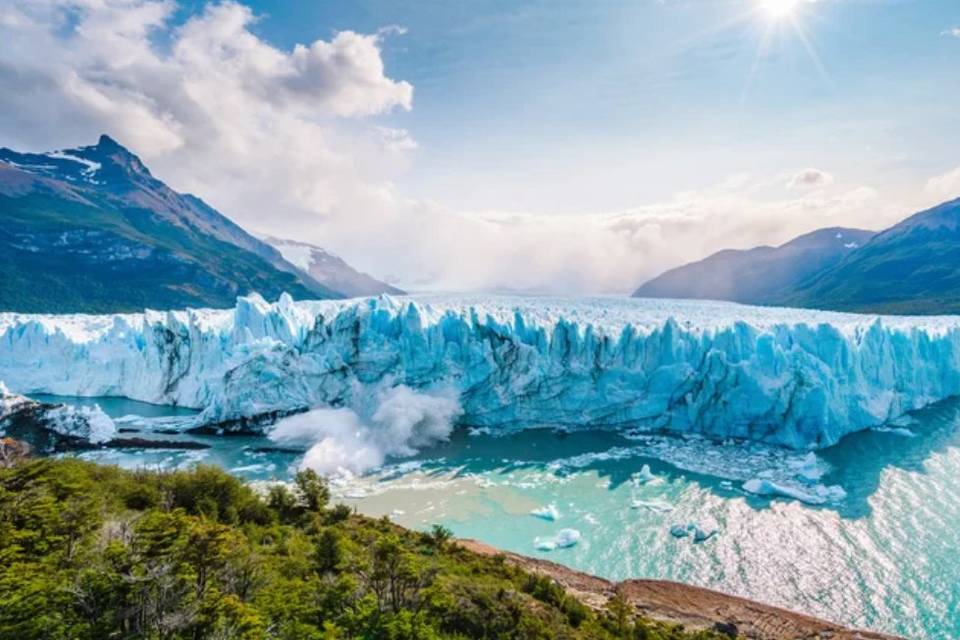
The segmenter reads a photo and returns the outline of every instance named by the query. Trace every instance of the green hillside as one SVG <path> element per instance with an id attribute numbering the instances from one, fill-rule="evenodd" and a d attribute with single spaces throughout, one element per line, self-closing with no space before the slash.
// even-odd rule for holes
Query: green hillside
<path id="1" fill-rule="evenodd" d="M 326 483 L 310 472 L 297 475 L 297 493 L 276 485 L 264 499 L 226 473 L 209 466 L 168 473 L 127 471 L 72 460 L 24 459 L 0 469 L 0 637 L 22 640 L 100 640 L 119 637 L 158 640 L 244 639 L 323 640 L 342 638 L 429 640 L 440 638 L 702 640 L 725 637 L 711 632 L 691 633 L 644 619 L 617 597 L 605 611 L 593 611 L 546 577 L 534 576 L 495 557 L 479 556 L 456 546 L 442 527 L 425 534 L 405 530 L 388 522 L 354 515 L 347 506 L 328 507 Z"/>

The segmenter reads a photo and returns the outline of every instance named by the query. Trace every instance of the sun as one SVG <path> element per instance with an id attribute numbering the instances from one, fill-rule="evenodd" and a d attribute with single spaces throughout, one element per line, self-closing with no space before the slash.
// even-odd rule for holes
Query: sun
<path id="1" fill-rule="evenodd" d="M 793 16 L 803 0 L 759 0 L 760 8 L 770 19 L 779 21 Z"/>

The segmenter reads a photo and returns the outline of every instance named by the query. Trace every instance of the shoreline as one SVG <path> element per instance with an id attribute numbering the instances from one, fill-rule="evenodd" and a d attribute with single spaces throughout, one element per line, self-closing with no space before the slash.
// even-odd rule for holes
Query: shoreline
<path id="1" fill-rule="evenodd" d="M 457 539 L 457 543 L 473 553 L 489 556 L 503 556 L 508 562 L 529 572 L 549 576 L 576 598 L 595 609 L 602 609 L 607 601 L 618 591 L 643 615 L 655 620 L 680 624 L 689 630 L 716 629 L 729 625 L 736 628 L 738 637 L 768 640 L 906 640 L 902 637 L 874 631 L 854 629 L 809 615 L 697 586 L 664 580 L 644 579 L 631 579 L 615 582 L 575 570 L 558 563 L 501 550 L 473 539 Z"/>

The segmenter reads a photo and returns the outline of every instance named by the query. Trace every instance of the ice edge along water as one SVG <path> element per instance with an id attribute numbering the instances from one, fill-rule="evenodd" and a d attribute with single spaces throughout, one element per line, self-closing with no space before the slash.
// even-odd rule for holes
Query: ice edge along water
<path id="1" fill-rule="evenodd" d="M 256 295 L 240 298 L 232 310 L 195 310 L 95 316 L 0 314 L 0 378 L 17 392 L 120 397 L 203 409 L 198 422 L 223 425 L 242 418 L 362 404 L 372 388 L 408 387 L 419 393 L 457 399 L 462 424 L 506 430 L 533 426 L 626 427 L 719 438 L 741 438 L 799 449 L 827 447 L 849 432 L 883 425 L 909 411 L 960 393 L 960 317 L 896 318 L 742 306 L 723 303 L 602 298 L 583 299 L 495 296 L 452 296 L 382 297 L 341 301 L 295 302 L 285 295 L 273 305 Z"/>

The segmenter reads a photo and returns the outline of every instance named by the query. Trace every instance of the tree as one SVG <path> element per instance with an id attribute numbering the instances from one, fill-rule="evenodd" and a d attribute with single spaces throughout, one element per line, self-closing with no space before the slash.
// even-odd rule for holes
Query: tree
<path id="1" fill-rule="evenodd" d="M 268 495 L 268 506 L 277 513 L 281 521 L 288 522 L 294 518 L 297 512 L 297 507 L 295 498 L 285 485 L 277 484 L 270 487 Z"/>
<path id="2" fill-rule="evenodd" d="M 298 471 L 295 476 L 295 483 L 302 499 L 309 511 L 315 512 L 319 512 L 325 509 L 330 499 L 330 493 L 329 486 L 325 478 L 320 477 L 316 472 L 309 468 Z"/>
<path id="3" fill-rule="evenodd" d="M 314 559 L 315 569 L 320 574 L 335 572 L 339 567 L 344 557 L 343 545 L 341 540 L 341 536 L 337 531 L 330 527 L 325 527 L 318 537 L 317 542 Z"/>

